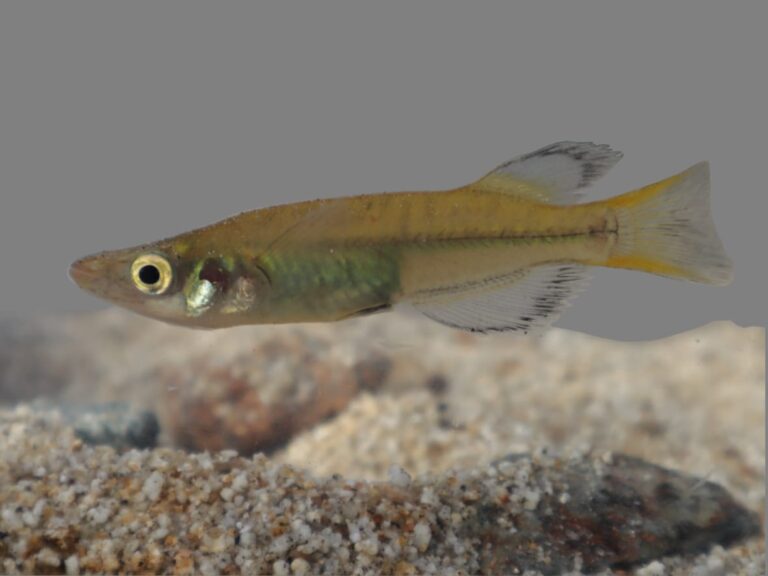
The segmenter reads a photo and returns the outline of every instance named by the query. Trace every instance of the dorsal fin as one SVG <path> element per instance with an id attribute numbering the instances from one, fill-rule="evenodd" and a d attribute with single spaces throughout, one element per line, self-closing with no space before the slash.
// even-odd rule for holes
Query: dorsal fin
<path id="1" fill-rule="evenodd" d="M 515 158 L 499 166 L 471 186 L 482 190 L 513 195 L 537 201 L 557 203 L 573 203 L 580 196 L 577 191 L 587 187 L 603 175 L 622 158 L 622 153 L 614 150 L 606 145 L 600 145 L 589 142 L 578 142 L 564 141 L 555 143 L 530 153 Z"/>

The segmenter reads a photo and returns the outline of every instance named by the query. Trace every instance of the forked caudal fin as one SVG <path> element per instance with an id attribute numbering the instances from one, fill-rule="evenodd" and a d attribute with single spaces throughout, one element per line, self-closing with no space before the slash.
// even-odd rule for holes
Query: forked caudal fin
<path id="1" fill-rule="evenodd" d="M 629 268 L 656 274 L 716 285 L 726 285 L 732 280 L 732 265 L 725 253 L 712 221 L 709 203 L 709 163 L 702 162 L 681 173 L 661 181 L 606 201 L 616 212 L 618 228 L 617 244 L 605 265 L 610 267 Z"/>

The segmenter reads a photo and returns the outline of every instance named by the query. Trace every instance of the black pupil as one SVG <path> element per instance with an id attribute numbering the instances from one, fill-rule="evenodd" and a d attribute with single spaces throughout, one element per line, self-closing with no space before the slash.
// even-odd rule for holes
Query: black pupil
<path id="1" fill-rule="evenodd" d="M 139 271 L 139 277 L 142 282 L 147 285 L 153 285 L 157 283 L 160 279 L 160 272 L 156 266 L 152 265 L 144 265 Z"/>

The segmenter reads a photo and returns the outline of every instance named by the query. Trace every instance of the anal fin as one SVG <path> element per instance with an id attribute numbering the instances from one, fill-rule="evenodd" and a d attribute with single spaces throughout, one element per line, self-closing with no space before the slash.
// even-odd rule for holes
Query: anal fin
<path id="1" fill-rule="evenodd" d="M 508 273 L 455 285 L 440 286 L 420 291 L 407 299 L 415 308 L 428 317 L 438 322 L 456 328 L 480 333 L 507 331 L 516 331 L 526 334 L 541 331 L 555 321 L 570 299 L 585 288 L 588 280 L 585 266 L 573 263 L 550 263 L 527 268 L 516 269 Z"/>

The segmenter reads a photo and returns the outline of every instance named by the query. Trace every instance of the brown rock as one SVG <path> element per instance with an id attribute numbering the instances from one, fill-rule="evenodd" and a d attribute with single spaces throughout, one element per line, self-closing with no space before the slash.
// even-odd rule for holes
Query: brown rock
<path id="1" fill-rule="evenodd" d="M 313 341 L 304 335 L 265 341 L 250 350 L 235 355 L 223 365 L 213 357 L 199 359 L 192 363 L 158 369 L 154 376 L 167 390 L 167 413 L 171 436 L 177 445 L 194 451 L 232 448 L 243 454 L 272 450 L 284 444 L 297 433 L 343 410 L 358 391 L 360 378 L 364 378 L 366 386 L 371 386 L 383 369 L 379 366 L 356 369 L 339 361 L 323 358 L 322 348 L 327 348 L 327 343 Z"/>

